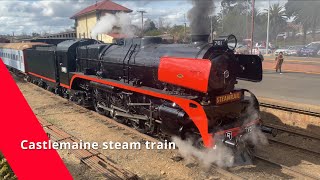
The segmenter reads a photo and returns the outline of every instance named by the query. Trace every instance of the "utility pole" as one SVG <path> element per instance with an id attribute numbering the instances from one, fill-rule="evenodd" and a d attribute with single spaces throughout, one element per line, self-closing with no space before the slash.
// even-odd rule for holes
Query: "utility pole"
<path id="1" fill-rule="evenodd" d="M 224 7 L 222 7 L 222 32 L 223 34 L 224 26 Z"/>
<path id="2" fill-rule="evenodd" d="M 255 0 L 252 0 L 252 20 L 251 35 L 251 55 L 253 51 L 252 52 L 253 48 L 253 42 L 254 28 L 254 19 L 255 21 L 254 16 L 255 11 L 254 10 L 255 4 Z"/>
<path id="3" fill-rule="evenodd" d="M 142 30 L 141 36 L 143 37 L 144 35 L 144 13 L 148 13 L 146 11 L 142 10 L 140 11 L 136 11 L 140 13 L 141 13 L 142 23 L 141 25 L 143 26 L 141 26 Z"/>
<path id="4" fill-rule="evenodd" d="M 246 7 L 246 31 L 247 39 L 249 39 L 249 21 L 248 23 L 249 19 L 248 17 L 249 15 L 249 0 L 247 0 Z"/>
<path id="5" fill-rule="evenodd" d="M 266 48 L 266 54 L 270 54 L 268 53 L 269 51 L 268 52 L 269 48 L 269 33 L 270 19 L 270 0 L 268 0 L 268 13 L 267 28 L 267 33 Z"/>
<path id="6" fill-rule="evenodd" d="M 211 28 L 209 29 L 211 29 L 210 33 L 211 41 L 212 44 L 213 40 L 213 15 L 211 15 L 210 18 L 211 24 Z"/>
<path id="7" fill-rule="evenodd" d="M 12 32 L 11 44 L 13 41 L 14 43 L 14 32 Z"/>
<path id="8" fill-rule="evenodd" d="M 187 38 L 186 27 L 187 29 L 186 17 L 185 13 L 184 15 L 184 44 L 186 42 Z"/>

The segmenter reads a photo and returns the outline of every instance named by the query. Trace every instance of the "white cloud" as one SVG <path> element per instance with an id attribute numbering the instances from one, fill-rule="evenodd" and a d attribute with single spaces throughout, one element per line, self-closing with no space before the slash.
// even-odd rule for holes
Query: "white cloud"
<path id="1" fill-rule="evenodd" d="M 16 34 L 26 33 L 30 34 L 33 32 L 42 33 L 44 32 L 55 33 L 63 31 L 74 25 L 74 20 L 71 20 L 70 17 L 84 8 L 96 2 L 95 0 L 0 0 L 0 34 L 11 34 L 13 31 Z M 140 10 L 144 10 L 148 12 L 145 15 L 145 19 L 152 19 L 157 24 L 160 17 L 165 23 L 173 24 L 183 24 L 185 20 L 184 16 L 191 7 L 190 0 L 133 0 L 113 0 L 116 2 L 134 11 L 131 14 L 133 24 L 140 26 L 141 22 L 141 15 L 136 11 Z M 257 6 L 262 7 L 267 7 L 266 5 L 267 1 L 257 0 Z M 220 10 L 220 0 L 216 0 L 216 12 Z M 280 3 L 286 2 L 286 0 L 279 0 Z M 279 1 L 270 0 L 275 4 Z"/>
<path id="2" fill-rule="evenodd" d="M 74 20 L 69 19 L 71 16 L 82 9 L 93 3 L 92 1 L 78 0 L 54 1 L 43 0 L 39 1 L 19 1 L 10 0 L 6 1 L 0 1 L 0 34 L 10 34 L 13 32 L 16 34 L 27 33 L 29 34 L 33 32 L 41 33 L 45 32 L 54 33 L 62 31 L 70 28 L 74 24 Z"/>

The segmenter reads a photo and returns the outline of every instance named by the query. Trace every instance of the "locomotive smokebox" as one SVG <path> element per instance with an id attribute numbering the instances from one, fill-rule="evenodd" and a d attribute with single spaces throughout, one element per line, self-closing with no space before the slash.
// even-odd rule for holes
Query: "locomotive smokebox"
<path id="1" fill-rule="evenodd" d="M 191 35 L 191 39 L 192 43 L 199 43 L 200 42 L 204 43 L 208 43 L 208 40 L 210 35 L 206 34 L 204 35 Z"/>

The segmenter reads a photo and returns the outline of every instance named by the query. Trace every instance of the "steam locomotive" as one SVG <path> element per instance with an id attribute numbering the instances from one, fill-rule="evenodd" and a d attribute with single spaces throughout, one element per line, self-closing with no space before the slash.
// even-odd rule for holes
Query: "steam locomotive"
<path id="1" fill-rule="evenodd" d="M 27 80 L 71 100 L 80 105 L 93 108 L 99 113 L 111 117 L 117 121 L 129 125 L 141 132 L 162 138 L 175 135 L 184 139 L 193 138 L 195 146 L 212 148 L 218 142 L 237 148 L 242 136 L 249 133 L 253 129 L 259 127 L 265 132 L 272 133 L 271 129 L 266 129 L 261 123 L 259 116 L 259 104 L 256 97 L 250 91 L 243 89 L 236 89 L 237 79 L 258 82 L 262 80 L 262 66 L 261 59 L 255 55 L 247 55 L 233 54 L 236 46 L 236 38 L 232 35 L 215 39 L 212 43 L 207 43 L 208 35 L 193 35 L 191 44 L 162 44 L 162 39 L 158 37 L 150 37 L 126 39 L 118 43 L 106 44 L 90 39 L 78 39 L 64 41 L 56 45 L 40 44 L 34 44 L 25 48 L 20 48 L 21 58 L 13 61 L 20 61 L 25 66 L 13 66 L 8 57 L 2 52 L 7 48 L 0 44 L 0 54 L 9 68 L 17 70 L 25 74 Z"/>

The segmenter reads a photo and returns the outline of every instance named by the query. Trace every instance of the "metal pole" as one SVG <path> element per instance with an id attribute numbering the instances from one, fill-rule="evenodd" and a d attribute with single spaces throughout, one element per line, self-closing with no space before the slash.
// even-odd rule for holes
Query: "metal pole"
<path id="1" fill-rule="evenodd" d="M 187 38 L 187 25 L 186 20 L 186 16 L 184 13 L 184 44 L 186 42 Z"/>
<path id="2" fill-rule="evenodd" d="M 270 21 L 270 0 L 268 2 L 268 13 L 267 28 L 267 33 L 266 48 L 266 54 L 269 54 L 268 51 L 269 53 L 268 49 L 269 51 L 269 35 Z"/>
<path id="3" fill-rule="evenodd" d="M 245 38 L 249 39 L 249 26 L 248 28 L 249 24 L 248 22 L 249 10 L 249 1 L 247 0 L 246 9 L 247 7 L 246 16 L 246 35 L 247 37 Z"/>
<path id="4" fill-rule="evenodd" d="M 187 23 L 184 23 L 184 42 L 186 42 L 187 36 L 187 32 L 186 31 L 187 27 Z"/>
<path id="5" fill-rule="evenodd" d="M 210 30 L 211 34 L 211 44 L 213 41 L 213 16 L 210 16 L 211 24 L 211 32 Z"/>
<path id="6" fill-rule="evenodd" d="M 252 21 L 251 36 L 251 53 L 252 55 L 253 45 L 253 41 L 254 27 L 254 14 L 255 0 L 252 0 Z"/>
<path id="7" fill-rule="evenodd" d="M 222 7 L 222 32 L 223 34 L 224 26 L 223 28 L 224 24 L 224 7 Z"/>
<path id="8" fill-rule="evenodd" d="M 142 23 L 141 29 L 142 27 L 141 31 L 142 30 L 141 36 L 143 37 L 144 35 L 144 13 L 146 13 L 146 11 L 136 11 L 140 13 L 141 13 Z"/>

